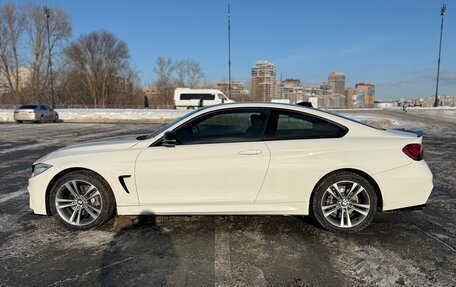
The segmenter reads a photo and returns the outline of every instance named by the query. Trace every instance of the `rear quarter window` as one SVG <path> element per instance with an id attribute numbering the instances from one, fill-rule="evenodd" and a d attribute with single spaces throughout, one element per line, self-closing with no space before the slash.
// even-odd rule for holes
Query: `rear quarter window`
<path id="1" fill-rule="evenodd" d="M 311 115 L 302 113 L 287 111 L 274 111 L 271 115 L 271 119 L 266 137 L 267 140 L 301 139 L 335 138 L 343 137 L 347 133 L 348 129 L 340 125 L 325 119 Z"/>

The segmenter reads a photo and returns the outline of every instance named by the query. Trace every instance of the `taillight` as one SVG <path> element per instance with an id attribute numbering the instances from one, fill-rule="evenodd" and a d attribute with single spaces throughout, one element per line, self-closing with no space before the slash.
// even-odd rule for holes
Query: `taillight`
<path id="1" fill-rule="evenodd" d="M 416 161 L 419 161 L 423 159 L 423 149 L 421 144 L 407 144 L 402 150 L 407 156 Z"/>

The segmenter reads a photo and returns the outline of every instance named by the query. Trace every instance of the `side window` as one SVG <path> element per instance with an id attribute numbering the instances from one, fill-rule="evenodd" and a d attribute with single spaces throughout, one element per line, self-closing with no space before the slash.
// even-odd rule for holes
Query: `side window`
<path id="1" fill-rule="evenodd" d="M 177 144 L 185 145 L 192 144 L 219 143 L 232 142 L 255 141 L 262 140 L 264 130 L 267 118 L 267 110 L 234 110 L 220 112 L 199 118 L 183 126 L 176 131 Z"/>
<path id="2" fill-rule="evenodd" d="M 275 111 L 273 113 L 271 122 L 275 122 L 271 128 L 270 126 L 266 139 L 270 140 L 291 139 L 304 139 L 327 138 L 336 138 L 341 137 L 346 134 L 346 129 L 323 119 L 308 114 L 285 111 Z"/>
<path id="3" fill-rule="evenodd" d="M 46 106 L 42 105 L 40 107 L 41 110 L 46 110 Z"/>

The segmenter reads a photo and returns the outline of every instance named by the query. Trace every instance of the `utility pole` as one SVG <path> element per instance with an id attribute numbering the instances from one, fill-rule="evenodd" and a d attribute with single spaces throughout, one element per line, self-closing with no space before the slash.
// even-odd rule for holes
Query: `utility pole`
<path id="1" fill-rule="evenodd" d="M 438 98 L 439 78 L 440 69 L 441 53 L 442 38 L 444 21 L 444 16 L 446 12 L 446 6 L 444 3 L 441 8 L 441 20 L 440 39 L 439 47 L 438 66 L 437 72 L 436 89 L 435 98 L 434 107 L 437 107 L 439 103 Z"/>
<path id="2" fill-rule="evenodd" d="M 54 91 L 53 82 L 52 63 L 51 54 L 50 37 L 49 20 L 50 14 L 50 10 L 51 9 L 46 6 L 44 8 L 44 12 L 46 19 L 47 36 L 48 48 L 48 70 L 50 82 L 51 103 L 53 109 L 54 107 L 55 109 L 55 104 Z"/>
<path id="3" fill-rule="evenodd" d="M 228 19 L 228 64 L 229 74 L 228 93 L 228 98 L 232 99 L 231 98 L 231 46 L 230 27 L 230 19 L 231 15 L 230 6 L 228 3 L 228 15 L 227 13 Z"/>

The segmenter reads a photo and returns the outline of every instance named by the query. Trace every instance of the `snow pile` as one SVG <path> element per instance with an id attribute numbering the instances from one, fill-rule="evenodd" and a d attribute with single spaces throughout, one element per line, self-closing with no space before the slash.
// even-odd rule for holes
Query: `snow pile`
<path id="1" fill-rule="evenodd" d="M 56 109 L 59 115 L 59 118 L 65 122 L 130 122 L 165 123 L 184 115 L 189 112 L 188 110 L 160 109 L 161 110 L 155 109 Z M 9 122 L 13 121 L 13 115 L 14 111 L 10 109 L 0 109 L 0 122 Z"/>
<path id="2" fill-rule="evenodd" d="M 146 122 L 161 123 L 168 122 L 181 116 L 189 112 L 188 110 L 154 109 L 62 109 L 57 111 L 59 114 L 59 118 L 65 122 L 142 122 Z"/>
<path id="3" fill-rule="evenodd" d="M 343 113 L 339 113 L 342 115 L 346 117 L 351 118 L 356 120 L 376 127 L 385 128 L 389 128 L 393 126 L 398 126 L 402 124 L 398 121 L 399 120 L 388 118 L 369 115 L 362 114 L 364 115 L 357 114 Z"/>
<path id="4" fill-rule="evenodd" d="M 10 109 L 0 109 L 0 122 L 6 122 L 13 121 L 13 116 L 14 110 Z"/>

